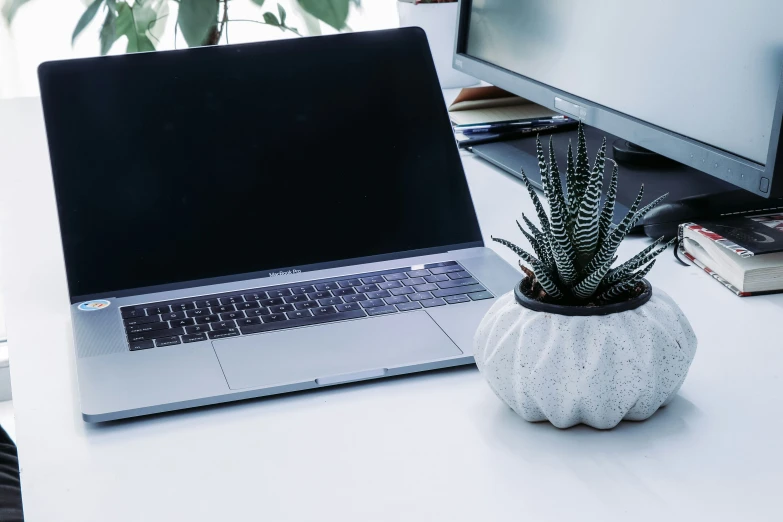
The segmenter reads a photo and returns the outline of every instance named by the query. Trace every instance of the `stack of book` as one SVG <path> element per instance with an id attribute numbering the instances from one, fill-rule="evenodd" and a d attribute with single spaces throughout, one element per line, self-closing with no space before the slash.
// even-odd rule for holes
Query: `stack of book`
<path id="1" fill-rule="evenodd" d="M 702 220 L 698 223 L 684 223 L 679 226 L 679 250 L 684 256 L 734 293 L 742 297 L 770 293 L 783 292 L 783 212 L 768 214 L 733 216 Z"/>

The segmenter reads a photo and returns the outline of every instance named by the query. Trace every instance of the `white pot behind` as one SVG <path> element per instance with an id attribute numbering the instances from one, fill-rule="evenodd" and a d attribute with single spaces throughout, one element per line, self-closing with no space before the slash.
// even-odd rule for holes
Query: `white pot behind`
<path id="1" fill-rule="evenodd" d="M 415 4 L 397 1 L 400 23 L 400 27 L 421 27 L 427 35 L 440 83 L 442 88 L 453 88 L 479 84 L 479 80 L 452 68 L 452 63 L 457 26 L 458 2 L 435 4 Z"/>

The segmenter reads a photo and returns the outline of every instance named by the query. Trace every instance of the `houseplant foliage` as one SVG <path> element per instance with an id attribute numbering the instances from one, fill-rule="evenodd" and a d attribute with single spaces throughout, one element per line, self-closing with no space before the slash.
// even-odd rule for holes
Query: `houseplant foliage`
<path id="1" fill-rule="evenodd" d="M 539 219 L 538 227 L 523 214 L 524 227 L 518 223 L 532 253 L 500 237 L 492 239 L 512 249 L 521 259 L 520 266 L 525 275 L 515 289 L 498 298 L 482 320 L 474 339 L 474 354 L 478 367 L 495 393 L 526 421 L 548 420 L 561 429 L 582 423 L 603 429 L 612 428 L 622 420 L 643 420 L 673 399 L 685 379 L 698 343 L 690 324 L 676 303 L 660 289 L 654 289 L 644 278 L 655 263 L 654 258 L 668 247 L 659 239 L 628 260 L 615 266 L 617 249 L 625 236 L 663 196 L 642 207 L 643 187 L 619 225 L 612 224 L 618 181 L 618 168 L 615 163 L 606 195 L 601 202 L 606 154 L 605 139 L 590 168 L 584 132 L 580 124 L 575 158 L 570 143 L 567 151 L 565 182 L 563 186 L 551 139 L 547 163 L 540 141 L 536 142 L 542 185 L 551 210 L 548 215 L 527 177 L 521 173 Z"/>
<path id="2" fill-rule="evenodd" d="M 276 27 L 281 30 L 299 34 L 297 29 L 287 24 L 287 12 L 277 3 L 276 8 L 268 9 L 272 3 L 265 0 L 92 0 L 73 30 L 73 42 L 96 17 L 101 16 L 100 45 L 102 54 L 106 54 L 117 40 L 123 36 L 127 37 L 126 53 L 155 50 L 168 18 L 171 4 L 176 2 L 178 6 L 176 28 L 190 47 L 218 44 L 232 21 L 229 14 L 229 5 L 235 1 L 251 1 L 265 10 L 258 20 L 249 20 L 255 23 Z M 339 30 L 347 29 L 346 22 L 351 4 L 359 5 L 360 0 L 295 0 L 303 11 Z M 6 0 L 1 9 L 4 16 L 10 24 L 19 8 L 32 0 Z"/>

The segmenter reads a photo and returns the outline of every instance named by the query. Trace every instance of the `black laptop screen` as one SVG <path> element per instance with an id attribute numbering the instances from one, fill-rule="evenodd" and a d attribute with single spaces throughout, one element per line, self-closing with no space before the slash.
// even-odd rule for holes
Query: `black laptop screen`
<path id="1" fill-rule="evenodd" d="M 39 74 L 71 297 L 104 294 L 131 289 L 259 272 L 480 241 L 481 235 L 424 35 L 417 30 L 402 30 L 48 63 L 40 67 Z"/>

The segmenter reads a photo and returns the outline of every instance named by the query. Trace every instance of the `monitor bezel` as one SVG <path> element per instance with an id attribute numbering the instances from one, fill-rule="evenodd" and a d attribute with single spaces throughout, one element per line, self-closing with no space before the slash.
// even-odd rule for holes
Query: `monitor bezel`
<path id="1" fill-rule="evenodd" d="M 588 125 L 595 127 L 686 165 L 716 177 L 748 191 L 766 198 L 783 197 L 783 171 L 783 162 L 776 161 L 779 156 L 783 157 L 783 142 L 779 139 L 783 120 L 783 66 L 781 72 L 766 164 L 762 165 L 707 144 L 643 121 L 629 115 L 537 81 L 467 54 L 467 45 L 470 11 L 472 0 L 459 0 L 458 15 L 458 25 L 455 37 L 452 66 L 458 70 L 551 109 L 579 119 Z M 564 110 L 562 104 L 555 105 L 556 97 L 578 107 L 575 114 Z"/>

